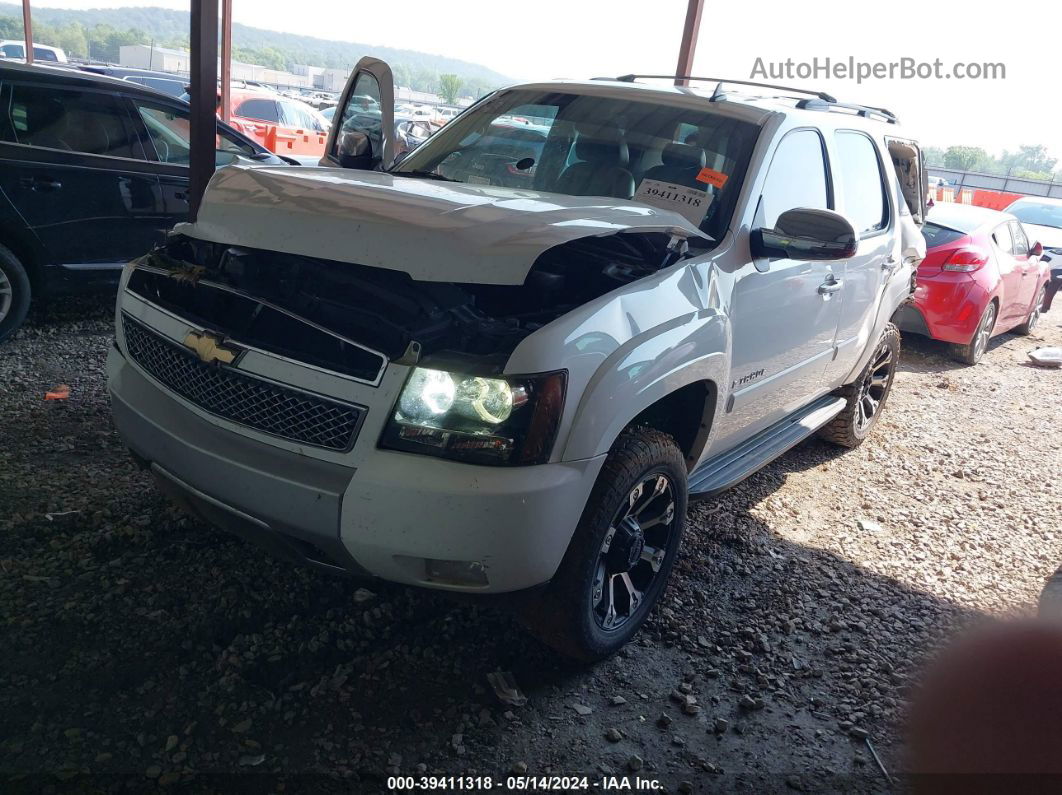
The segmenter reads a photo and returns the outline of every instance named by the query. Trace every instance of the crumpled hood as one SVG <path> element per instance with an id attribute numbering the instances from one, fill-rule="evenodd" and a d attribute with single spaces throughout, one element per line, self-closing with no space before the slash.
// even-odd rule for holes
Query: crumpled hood
<path id="1" fill-rule="evenodd" d="M 620 199 L 566 196 L 558 194 L 403 177 L 394 174 L 333 168 L 271 167 L 233 165 L 219 170 L 208 184 L 196 223 L 179 224 L 174 231 L 203 240 L 403 271 L 416 280 L 521 285 L 538 256 L 549 248 L 578 238 L 626 232 L 665 232 L 688 238 L 708 238 L 678 213 Z"/>
<path id="2" fill-rule="evenodd" d="M 1054 227 L 1031 224 L 1022 222 L 1031 243 L 1040 242 L 1044 248 L 1053 249 L 1062 248 L 1062 230 Z"/>

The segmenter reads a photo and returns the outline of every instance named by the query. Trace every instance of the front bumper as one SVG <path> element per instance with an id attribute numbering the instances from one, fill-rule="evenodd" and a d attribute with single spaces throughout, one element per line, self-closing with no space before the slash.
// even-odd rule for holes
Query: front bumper
<path id="1" fill-rule="evenodd" d="M 552 578 L 565 552 L 605 457 L 528 467 L 486 467 L 375 448 L 378 427 L 391 406 L 371 406 L 365 428 L 349 455 L 324 460 L 309 453 L 270 444 L 192 409 L 152 380 L 114 347 L 107 360 L 114 421 L 128 447 L 153 470 L 163 490 L 211 522 L 286 557 L 318 566 L 403 583 L 456 591 L 509 592 L 537 586 Z"/>

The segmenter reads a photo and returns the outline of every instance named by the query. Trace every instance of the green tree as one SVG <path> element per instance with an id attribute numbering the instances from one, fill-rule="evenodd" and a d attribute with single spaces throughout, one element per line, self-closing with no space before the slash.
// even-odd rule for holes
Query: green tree
<path id="1" fill-rule="evenodd" d="M 439 76 L 439 92 L 447 104 L 456 104 L 461 88 L 461 79 L 455 74 L 443 74 Z"/>
<path id="2" fill-rule="evenodd" d="M 88 41 L 84 27 L 76 22 L 55 29 L 52 35 L 52 44 L 63 49 L 69 57 L 88 58 Z"/>
<path id="3" fill-rule="evenodd" d="M 977 171 L 984 170 L 991 160 L 986 151 L 982 147 L 959 146 L 951 146 L 944 152 L 944 166 L 951 169 L 967 171 Z"/>
<path id="4" fill-rule="evenodd" d="M 1042 145 L 1020 145 L 1017 152 L 1004 151 L 1000 161 L 1002 168 L 1015 174 L 1020 171 L 1042 174 L 1050 174 L 1058 162 L 1057 158 L 1049 157 L 1046 146 Z"/>
<path id="5" fill-rule="evenodd" d="M 927 166 L 932 167 L 945 167 L 945 154 L 943 149 L 939 147 L 927 146 L 922 149 L 925 160 Z"/>
<path id="6" fill-rule="evenodd" d="M 410 87 L 412 82 L 413 73 L 410 67 L 405 62 L 400 62 L 392 65 L 393 75 L 395 86 Z"/>

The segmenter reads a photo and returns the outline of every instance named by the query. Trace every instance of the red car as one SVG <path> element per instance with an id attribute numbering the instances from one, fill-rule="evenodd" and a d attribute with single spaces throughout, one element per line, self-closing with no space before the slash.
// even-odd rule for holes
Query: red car
<path id="1" fill-rule="evenodd" d="M 969 205 L 939 202 L 932 209 L 922 230 L 927 242 L 927 255 L 917 272 L 917 285 L 912 302 L 900 308 L 895 319 L 901 330 L 917 333 L 951 343 L 956 359 L 975 365 L 983 355 L 992 336 L 1013 330 L 1021 334 L 1029 334 L 1038 321 L 1050 275 L 1046 264 L 1041 261 L 1043 246 L 1028 236 L 1020 221 L 1011 214 Z"/>

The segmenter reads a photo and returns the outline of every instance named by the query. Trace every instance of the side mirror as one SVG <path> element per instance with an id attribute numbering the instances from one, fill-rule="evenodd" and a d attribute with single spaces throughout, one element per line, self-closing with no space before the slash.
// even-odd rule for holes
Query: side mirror
<path id="1" fill-rule="evenodd" d="M 758 258 L 826 261 L 848 259 L 855 255 L 858 249 L 858 237 L 850 222 L 840 214 L 827 210 L 796 208 L 780 214 L 774 229 L 756 229 L 751 234 L 751 246 L 753 255 Z"/>
<path id="2" fill-rule="evenodd" d="M 1041 257 L 1044 252 L 1044 247 L 1040 241 L 1035 242 L 1030 250 L 1029 255 L 1031 257 Z"/>
<path id="3" fill-rule="evenodd" d="M 340 138 L 338 146 L 338 154 L 341 167 L 345 168 L 369 170 L 374 167 L 376 161 L 373 157 L 371 141 L 369 135 L 359 129 L 348 129 L 340 131 Z"/>

